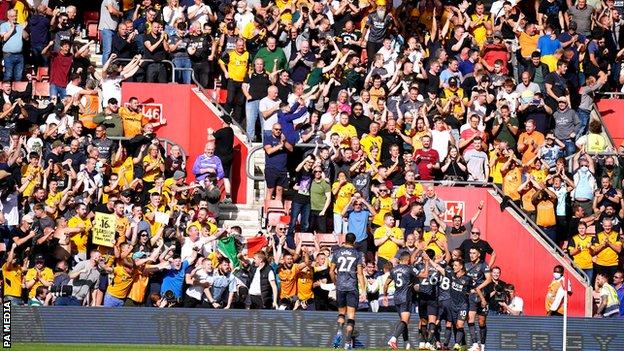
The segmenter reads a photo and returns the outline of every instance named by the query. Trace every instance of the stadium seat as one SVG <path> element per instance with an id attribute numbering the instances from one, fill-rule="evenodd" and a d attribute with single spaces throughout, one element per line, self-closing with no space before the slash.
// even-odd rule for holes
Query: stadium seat
<path id="1" fill-rule="evenodd" d="M 86 28 L 90 23 L 98 23 L 99 21 L 99 12 L 97 11 L 85 11 L 83 15 L 83 22 Z"/>
<path id="2" fill-rule="evenodd" d="M 99 34 L 98 27 L 98 23 L 89 23 L 87 27 L 87 38 L 90 40 L 99 40 Z"/>
<path id="3" fill-rule="evenodd" d="M 323 247 L 332 247 L 338 245 L 340 245 L 344 240 L 344 235 L 337 235 L 333 233 L 317 233 L 316 236 L 320 246 Z"/>
<path id="4" fill-rule="evenodd" d="M 12 90 L 19 92 L 24 92 L 26 89 L 29 82 L 25 81 L 14 81 L 12 84 Z"/>
<path id="5" fill-rule="evenodd" d="M 49 68 L 47 67 L 38 67 L 37 70 L 36 79 L 38 82 L 49 81 Z"/>
<path id="6" fill-rule="evenodd" d="M 303 232 L 299 232 L 295 234 L 295 241 L 297 242 L 301 242 L 303 247 L 305 247 L 314 248 L 316 245 L 315 241 L 316 239 L 314 234 L 313 233 Z"/>
<path id="7" fill-rule="evenodd" d="M 34 82 L 33 85 L 33 96 L 37 98 L 48 98 L 50 95 L 50 83 L 48 82 Z"/>

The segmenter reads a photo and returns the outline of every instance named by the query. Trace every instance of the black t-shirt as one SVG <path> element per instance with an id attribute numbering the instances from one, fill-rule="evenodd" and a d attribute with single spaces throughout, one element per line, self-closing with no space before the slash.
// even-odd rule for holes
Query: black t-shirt
<path id="1" fill-rule="evenodd" d="M 470 239 L 466 239 L 460 246 L 459 249 L 462 251 L 465 261 L 468 262 L 470 261 L 469 253 L 470 249 L 475 248 L 481 253 L 481 260 L 484 261 L 486 253 L 491 255 L 494 251 L 488 242 L 483 240 L 479 240 L 475 242 Z"/>
<path id="2" fill-rule="evenodd" d="M 398 157 L 398 164 L 394 171 L 388 175 L 387 179 L 391 180 L 394 186 L 401 185 L 405 183 L 404 171 L 405 165 L 403 158 L 400 154 Z M 390 157 L 383 162 L 383 165 L 390 169 L 396 163 Z"/>
<path id="3" fill-rule="evenodd" d="M 355 127 L 358 137 L 359 138 L 361 138 L 363 134 L 369 133 L 369 129 L 372 122 L 371 118 L 368 117 L 364 115 L 357 116 L 353 114 L 351 114 L 349 118 L 349 124 L 350 124 Z"/>
<path id="4" fill-rule="evenodd" d="M 290 84 L 282 84 L 281 82 L 277 82 L 275 85 L 277 86 L 278 90 L 278 96 L 281 101 L 287 104 L 289 95 L 292 91 L 292 85 Z"/>
<path id="5" fill-rule="evenodd" d="M 22 231 L 19 227 L 20 226 L 15 226 L 10 232 L 10 247 L 6 248 L 8 252 L 14 244 L 15 245 L 13 238 L 16 237 L 19 239 L 25 238 L 28 234 L 28 230 L 27 232 Z M 27 242 L 15 248 L 14 253 L 16 258 L 23 258 L 24 250 L 25 252 L 26 248 L 30 247 L 30 243 L 28 242 Z"/>
<path id="6" fill-rule="evenodd" d="M 165 50 L 164 45 L 162 40 L 153 51 L 148 50 L 145 46 L 145 58 L 150 59 L 156 61 L 160 61 L 165 60 L 167 56 L 167 52 Z M 160 36 L 155 37 L 150 33 L 145 36 L 145 41 L 146 41 L 153 45 L 160 41 Z"/>
<path id="7" fill-rule="evenodd" d="M 214 132 L 215 142 L 215 154 L 219 157 L 223 164 L 227 164 L 232 162 L 233 155 L 234 133 L 232 127 L 224 127 Z M 226 178 L 230 176 L 226 174 Z"/>
<path id="8" fill-rule="evenodd" d="M 382 138 L 381 155 L 381 159 L 386 159 L 390 158 L 390 153 L 389 153 L 391 145 L 396 144 L 399 148 L 399 154 L 401 155 L 403 152 L 403 140 L 399 134 L 398 128 L 395 133 L 391 133 L 387 130 L 383 129 L 378 135 Z"/>
<path id="9" fill-rule="evenodd" d="M 249 83 L 249 93 L 253 99 L 248 101 L 254 101 L 259 100 L 267 96 L 268 89 L 271 84 L 268 74 L 265 72 L 259 73 L 253 72 L 251 75 L 245 78 L 245 83 Z"/>

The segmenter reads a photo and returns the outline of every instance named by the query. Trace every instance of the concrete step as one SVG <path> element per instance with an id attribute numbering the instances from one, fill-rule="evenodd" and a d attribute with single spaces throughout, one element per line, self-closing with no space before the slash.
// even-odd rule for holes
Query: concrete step
<path id="1" fill-rule="evenodd" d="M 225 220 L 230 220 L 253 221 L 259 221 L 260 217 L 260 210 L 237 210 L 225 211 L 221 210 L 219 216 L 220 219 Z"/>
<path id="2" fill-rule="evenodd" d="M 261 226 L 259 221 L 239 220 L 230 220 L 228 219 L 221 222 L 220 226 L 226 226 L 228 227 L 237 226 L 241 227 L 244 236 L 253 236 L 261 230 Z"/>

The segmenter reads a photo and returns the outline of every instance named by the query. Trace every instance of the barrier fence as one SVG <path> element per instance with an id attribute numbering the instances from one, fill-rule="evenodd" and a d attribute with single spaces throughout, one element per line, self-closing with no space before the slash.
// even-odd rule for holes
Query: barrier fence
<path id="1" fill-rule="evenodd" d="M 12 307 L 12 342 L 66 343 L 181 344 L 206 345 L 245 345 L 329 348 L 335 329 L 336 312 L 239 310 L 126 308 L 49 307 Z M 562 350 L 562 317 L 524 317 L 490 316 L 488 320 L 488 338 L 486 348 L 492 350 Z M 624 319 L 599 319 L 569 318 L 567 350 L 595 351 L 621 350 L 624 343 Z M 397 320 L 397 313 L 358 313 L 356 317 L 356 329 L 360 332 L 355 345 L 365 348 L 385 348 Z M 412 341 L 418 340 L 417 323 L 411 322 L 410 333 Z"/>

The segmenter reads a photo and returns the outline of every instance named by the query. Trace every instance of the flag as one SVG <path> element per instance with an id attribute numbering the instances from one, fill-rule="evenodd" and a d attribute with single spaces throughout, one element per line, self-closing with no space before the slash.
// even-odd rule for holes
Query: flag
<path id="1" fill-rule="evenodd" d="M 223 256 L 228 258 L 232 264 L 232 268 L 238 268 L 240 265 L 237 255 L 238 254 L 236 246 L 235 238 L 233 236 L 229 236 L 218 240 L 217 249 Z"/>
<path id="2" fill-rule="evenodd" d="M 262 250 L 268 243 L 267 238 L 264 236 L 260 236 L 256 237 L 248 238 L 246 242 L 247 246 L 247 257 L 252 258 L 253 258 L 254 254 Z"/>

